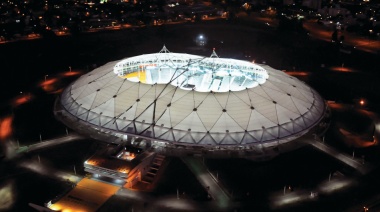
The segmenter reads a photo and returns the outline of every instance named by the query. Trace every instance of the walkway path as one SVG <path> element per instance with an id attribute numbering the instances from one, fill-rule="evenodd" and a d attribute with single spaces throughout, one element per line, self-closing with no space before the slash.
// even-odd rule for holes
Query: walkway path
<path id="1" fill-rule="evenodd" d="M 217 182 L 217 180 L 213 177 L 204 164 L 199 158 L 191 157 L 182 157 L 181 159 L 189 168 L 197 178 L 200 183 L 205 187 L 212 198 L 216 201 L 217 205 L 220 209 L 225 209 L 230 206 L 230 199 L 229 197 Z"/>
<path id="2" fill-rule="evenodd" d="M 69 134 L 69 135 L 48 140 L 43 141 L 27 146 L 23 146 L 17 149 L 17 153 L 28 152 L 30 152 L 41 149 L 54 146 L 65 143 L 78 140 L 83 139 L 83 137 L 77 134 Z"/>
<path id="3" fill-rule="evenodd" d="M 347 155 L 338 151 L 332 147 L 329 146 L 324 143 L 315 140 L 309 139 L 311 140 L 307 141 L 309 143 L 314 147 L 337 159 L 347 165 L 355 169 L 360 173 L 364 175 L 371 171 L 373 167 L 368 163 L 361 163 Z"/>

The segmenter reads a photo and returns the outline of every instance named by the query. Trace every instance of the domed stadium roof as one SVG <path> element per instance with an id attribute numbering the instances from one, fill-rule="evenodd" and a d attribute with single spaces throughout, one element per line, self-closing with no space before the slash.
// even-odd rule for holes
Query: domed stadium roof
<path id="1" fill-rule="evenodd" d="M 257 65 L 246 61 L 218 58 L 215 52 L 209 57 L 178 53 L 171 53 L 165 47 L 158 53 L 142 55 L 108 63 L 82 76 L 76 81 L 66 88 L 61 97 L 61 104 L 68 113 L 98 129 L 111 131 L 121 135 L 131 135 L 169 143 L 189 145 L 254 145 L 258 144 L 275 145 L 281 142 L 288 142 L 306 133 L 321 120 L 324 115 L 326 107 L 324 101 L 317 92 L 301 81 L 283 72 L 272 68 L 266 65 Z"/>

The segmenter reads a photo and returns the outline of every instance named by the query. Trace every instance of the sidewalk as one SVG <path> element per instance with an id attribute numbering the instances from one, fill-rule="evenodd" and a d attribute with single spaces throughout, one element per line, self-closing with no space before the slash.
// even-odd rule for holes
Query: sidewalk
<path id="1" fill-rule="evenodd" d="M 212 198 L 216 201 L 217 206 L 221 209 L 225 209 L 231 206 L 230 199 L 229 197 L 224 191 L 221 187 L 216 180 L 207 169 L 207 168 L 199 158 L 191 157 L 181 157 L 182 161 L 186 164 L 196 177 L 201 184 L 207 189 L 207 191 Z"/>
<path id="2" fill-rule="evenodd" d="M 62 137 L 58 137 L 53 139 L 45 140 L 38 142 L 28 146 L 21 146 L 18 148 L 16 150 L 17 153 L 30 152 L 41 149 L 50 147 L 61 144 L 69 142 L 78 140 L 83 139 L 83 137 L 77 134 L 69 134 L 67 135 Z"/>
<path id="3" fill-rule="evenodd" d="M 312 189 L 299 189 L 295 191 L 289 191 L 288 189 L 284 189 L 284 191 L 278 192 L 271 195 L 270 200 L 270 207 L 273 209 L 279 209 L 301 204 L 307 202 L 318 201 L 320 195 L 329 195 L 329 194 L 347 189 L 357 185 L 356 181 L 352 179 L 343 177 L 344 178 L 339 178 L 321 182 L 321 183 Z"/>

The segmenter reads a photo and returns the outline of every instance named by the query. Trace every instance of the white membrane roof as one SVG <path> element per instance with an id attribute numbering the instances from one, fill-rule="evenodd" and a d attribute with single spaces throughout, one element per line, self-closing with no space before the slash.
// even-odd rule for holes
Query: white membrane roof
<path id="1" fill-rule="evenodd" d="M 265 82 L 268 77 L 267 72 L 261 67 L 251 62 L 232 59 L 219 58 L 214 51 L 211 57 L 207 57 L 178 53 L 171 53 L 165 47 L 157 54 L 150 54 L 137 56 L 125 59 L 117 63 L 114 68 L 114 73 L 131 81 L 149 84 L 169 84 L 180 87 L 182 89 L 193 90 L 201 92 L 205 92 L 212 91 L 217 92 L 238 91 L 254 87 Z"/>
<path id="2" fill-rule="evenodd" d="M 283 140 L 293 139 L 305 133 L 319 122 L 324 115 L 325 109 L 325 103 L 318 93 L 301 81 L 283 72 L 272 68 L 266 65 L 258 65 L 239 60 L 218 58 L 215 52 L 209 57 L 176 53 L 170 53 L 165 47 L 162 51 L 154 54 L 142 55 L 108 63 L 82 76 L 68 87 L 62 94 L 61 103 L 65 110 L 82 120 L 100 128 L 131 135 L 142 136 L 155 140 L 192 145 L 240 145 L 276 142 Z"/>

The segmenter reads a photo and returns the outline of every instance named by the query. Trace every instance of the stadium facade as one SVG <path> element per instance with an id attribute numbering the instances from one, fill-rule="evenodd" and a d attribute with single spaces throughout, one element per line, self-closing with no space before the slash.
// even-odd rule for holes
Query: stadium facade
<path id="1" fill-rule="evenodd" d="M 303 82 L 283 72 L 267 66 L 239 60 L 219 58 L 214 51 L 210 57 L 170 52 L 164 47 L 159 53 L 147 54 L 108 63 L 82 76 L 67 87 L 56 102 L 55 109 L 56 117 L 68 126 L 81 133 L 97 139 L 112 143 L 144 144 L 147 148 L 167 154 L 200 154 L 214 156 L 232 156 L 264 159 L 296 147 L 298 138 L 314 131 L 326 114 L 327 106 L 321 96 L 314 90 Z"/>

